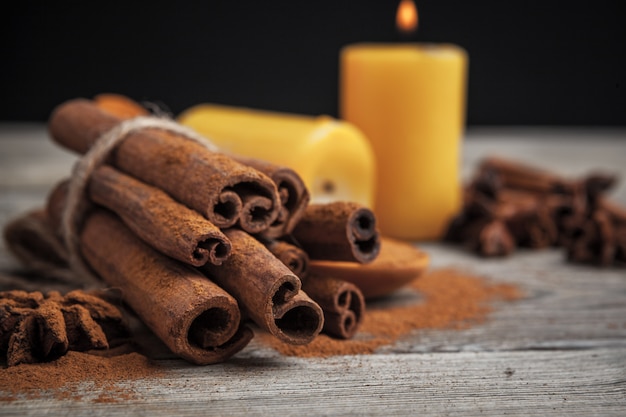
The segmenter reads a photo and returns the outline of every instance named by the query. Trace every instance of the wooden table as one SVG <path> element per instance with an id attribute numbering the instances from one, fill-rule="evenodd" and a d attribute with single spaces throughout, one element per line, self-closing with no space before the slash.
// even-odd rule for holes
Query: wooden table
<path id="1" fill-rule="evenodd" d="M 34 399 L 0 403 L 0 415 L 121 415 L 275 416 L 308 415 L 581 415 L 626 415 L 626 269 L 602 269 L 565 263 L 562 250 L 520 251 L 508 259 L 484 260 L 443 244 L 419 242 L 418 246 L 430 254 L 433 268 L 453 266 L 501 282 L 518 284 L 528 295 L 523 300 L 499 305 L 486 323 L 463 330 L 421 331 L 371 355 L 307 359 L 283 356 L 255 342 L 225 364 L 198 368 L 176 359 L 160 360 L 168 369 L 163 378 L 132 382 L 137 397 L 121 403 L 93 403 L 86 392 L 82 400 Z M 463 173 L 466 178 L 482 156 L 493 153 L 540 165 L 568 175 L 581 175 L 597 168 L 621 174 L 623 180 L 612 195 L 626 205 L 626 129 L 491 128 L 469 129 L 463 153 Z M 50 187 L 69 173 L 75 156 L 49 142 L 43 124 L 4 124 L 0 126 L 0 225 L 27 209 L 41 206 Z M 16 281 L 8 274 L 19 267 L 2 245 L 0 249 L 0 290 L 28 284 Z"/>

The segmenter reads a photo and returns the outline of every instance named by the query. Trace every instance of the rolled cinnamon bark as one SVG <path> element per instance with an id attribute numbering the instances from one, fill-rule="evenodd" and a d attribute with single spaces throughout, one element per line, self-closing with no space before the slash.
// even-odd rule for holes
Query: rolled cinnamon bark
<path id="1" fill-rule="evenodd" d="M 604 196 L 598 198 L 596 202 L 597 209 L 604 211 L 610 218 L 612 222 L 616 225 L 622 226 L 626 226 L 626 207 L 618 205 L 616 202 L 611 200 Z"/>
<path id="2" fill-rule="evenodd" d="M 20 262 L 26 271 L 32 273 L 37 277 L 48 278 L 51 285 L 39 283 L 33 288 L 38 290 L 44 287 L 52 289 L 58 289 L 60 285 L 66 286 L 70 289 L 76 288 L 101 287 L 101 282 L 93 277 L 81 275 L 79 279 L 75 271 L 69 269 L 69 253 L 53 224 L 45 208 L 38 208 L 24 213 L 13 219 L 4 226 L 4 238 L 7 248 Z"/>
<path id="3" fill-rule="evenodd" d="M 307 253 L 311 259 L 344 261 L 354 261 L 362 263 L 367 263 L 373 261 L 380 251 L 380 239 L 374 214 L 370 209 L 353 202 L 335 202 L 326 204 L 312 204 L 307 207 L 304 215 L 293 231 L 293 236 Z"/>
<path id="4" fill-rule="evenodd" d="M 609 200 L 604 196 L 599 196 L 591 213 L 574 228 L 570 239 L 566 244 L 568 259 L 575 262 L 594 264 L 600 266 L 625 265 L 626 257 L 626 209 Z"/>
<path id="5" fill-rule="evenodd" d="M 485 183 L 490 183 L 493 191 L 497 192 L 503 189 L 511 189 L 520 190 L 541 195 L 545 197 L 552 197 L 556 196 L 565 197 L 569 200 L 569 206 L 575 211 L 584 212 L 587 208 L 587 204 L 594 204 L 595 199 L 616 184 L 617 180 L 615 175 L 603 172 L 594 172 L 579 179 L 570 179 L 552 172 L 512 160 L 499 157 L 491 157 L 483 159 L 473 183 L 484 189 Z"/>
<path id="6" fill-rule="evenodd" d="M 123 299 L 138 315 L 142 320 L 174 353 L 190 362 L 201 365 L 223 362 L 246 346 L 253 336 L 251 330 L 241 325 L 241 317 L 236 300 L 225 291 L 192 268 L 161 255 L 137 238 L 115 216 L 102 212 L 96 212 L 87 218 L 80 236 L 82 254 L 93 269 L 108 284 L 121 290 Z"/>
<path id="7" fill-rule="evenodd" d="M 451 222 L 446 238 L 449 241 L 465 242 L 474 250 L 484 256 L 505 256 L 511 253 L 516 245 L 534 248 L 541 248 L 550 246 L 556 243 L 559 238 L 559 232 L 553 207 L 546 201 L 546 196 L 525 190 L 511 189 L 501 189 L 492 197 L 473 187 L 466 194 L 467 199 L 462 213 Z"/>
<path id="8" fill-rule="evenodd" d="M 30 270 L 50 276 L 50 272 L 55 269 L 66 270 L 68 257 L 66 248 L 57 237 L 48 217 L 46 210 L 42 208 L 29 211 L 13 219 L 4 227 L 3 234 L 7 247 L 20 262 Z"/>
<path id="9" fill-rule="evenodd" d="M 235 299 L 192 267 L 161 254 L 138 238 L 113 214 L 103 209 L 94 209 L 84 220 L 79 238 L 82 256 L 97 275 L 107 284 L 120 289 L 122 298 L 137 314 L 142 320 L 174 353 L 190 362 L 201 365 L 222 362 L 244 348 L 252 338 L 252 331 L 241 324 L 241 314 Z M 57 192 L 58 188 L 49 195 L 48 210 L 58 210 L 63 208 L 63 193 Z M 61 213 L 49 213 L 49 219 L 61 219 Z"/>
<path id="10" fill-rule="evenodd" d="M 270 252 L 275 256 L 295 274 L 301 281 L 305 280 L 308 273 L 309 262 L 309 258 L 306 252 L 296 246 L 284 241 L 274 240 L 264 241 L 263 242 Z"/>
<path id="11" fill-rule="evenodd" d="M 486 215 L 482 217 L 478 217 L 471 215 L 466 212 L 462 212 L 451 221 L 444 237 L 445 241 L 462 244 L 469 250 L 486 257 L 492 257 L 507 256 L 511 254 L 516 247 L 516 240 L 509 229 L 505 222 L 490 215 Z"/>
<path id="12" fill-rule="evenodd" d="M 320 307 L 301 290 L 301 281 L 259 241 L 245 232 L 234 228 L 225 231 L 226 236 L 230 239 L 232 246 L 231 256 L 219 266 L 207 264 L 199 269 L 236 298 L 245 314 L 257 324 L 284 342 L 292 344 L 306 344 L 319 334 L 323 325 L 323 313 Z"/>
<path id="13" fill-rule="evenodd" d="M 110 164 L 122 171 L 148 184 L 159 188 L 177 200 L 200 213 L 220 228 L 229 227 L 238 222 L 243 229 L 251 233 L 258 233 L 268 228 L 278 216 L 280 201 L 276 187 L 272 180 L 258 171 L 245 166 L 222 154 L 210 151 L 202 144 L 171 132 L 153 128 L 131 131 L 110 156 Z M 52 112 L 48 126 L 52 138 L 62 146 L 80 153 L 86 153 L 101 135 L 119 125 L 122 120 L 111 113 L 100 109 L 92 100 L 74 99 L 61 104 Z"/>
<path id="14" fill-rule="evenodd" d="M 611 221 L 610 216 L 606 211 L 600 210 L 596 210 L 578 227 L 574 236 L 566 247 L 568 259 L 574 262 L 595 264 L 601 266 L 610 266 L 615 260 L 618 247 L 614 226 Z"/>
<path id="15" fill-rule="evenodd" d="M 407 285 L 422 276 L 429 266 L 429 258 L 427 254 L 419 249 L 412 243 L 383 236 L 381 240 L 381 250 L 379 255 L 373 262 L 366 264 L 351 262 L 325 261 L 311 261 L 310 268 L 310 274 L 327 276 L 346 281 L 355 285 L 366 299 L 374 299 L 386 296 Z"/>
<path id="16" fill-rule="evenodd" d="M 145 107 L 126 96 L 113 93 L 102 93 L 94 96 L 93 100 L 96 105 L 107 112 L 123 119 L 133 118 L 139 116 L 148 116 L 150 113 Z"/>
<path id="17" fill-rule="evenodd" d="M 231 248 L 230 242 L 219 228 L 195 211 L 175 201 L 159 189 L 143 183 L 109 166 L 100 166 L 93 172 L 88 185 L 88 195 L 92 201 L 109 209 L 117 214 L 131 231 L 145 242 L 164 254 L 194 266 L 201 266 L 208 262 L 219 266 L 229 255 Z"/>
<path id="18" fill-rule="evenodd" d="M 241 324 L 241 316 L 236 300 L 221 288 L 193 269 L 160 254 L 138 239 L 116 218 L 99 211 L 88 217 L 83 228 L 80 238 L 83 255 L 89 264 L 107 283 L 120 289 L 124 300 L 153 332 L 176 354 L 190 362 L 200 365 L 222 362 L 244 348 L 253 336 L 251 330 Z"/>
<path id="19" fill-rule="evenodd" d="M 365 309 L 365 302 L 363 294 L 355 285 L 345 281 L 318 274 L 314 274 L 304 283 L 303 287 L 306 293 L 315 301 L 319 304 L 324 313 L 324 324 L 323 331 L 328 334 L 340 338 L 347 339 L 352 338 L 360 326 Z"/>
<path id="20" fill-rule="evenodd" d="M 497 176 L 501 187 L 508 188 L 514 188 L 537 192 L 548 193 L 558 192 L 565 193 L 571 193 L 574 183 L 555 174 L 523 163 L 499 157 L 486 157 L 481 163 L 479 169 L 479 175 L 483 175 L 487 172 Z"/>
<path id="21" fill-rule="evenodd" d="M 515 161 L 497 157 L 484 159 L 475 176 L 465 189 L 463 210 L 450 224 L 446 237 L 448 241 L 467 244 L 484 256 L 508 255 L 516 245 L 537 248 L 552 246 L 565 246 L 570 261 L 592 263 L 603 266 L 613 264 L 623 258 L 626 251 L 626 238 L 620 230 L 621 225 L 626 225 L 626 210 L 606 204 L 605 192 L 616 184 L 616 175 L 600 172 L 595 172 L 578 179 L 570 179 L 551 172 Z"/>
<path id="22" fill-rule="evenodd" d="M 277 219 L 273 222 L 269 228 L 261 233 L 261 236 L 270 239 L 282 237 L 291 233 L 295 226 L 302 217 L 310 200 L 310 195 L 303 181 L 295 171 L 287 167 L 279 166 L 263 160 L 232 155 L 235 160 L 245 165 L 253 168 L 265 174 L 273 180 L 277 187 L 280 196 L 281 206 Z"/>

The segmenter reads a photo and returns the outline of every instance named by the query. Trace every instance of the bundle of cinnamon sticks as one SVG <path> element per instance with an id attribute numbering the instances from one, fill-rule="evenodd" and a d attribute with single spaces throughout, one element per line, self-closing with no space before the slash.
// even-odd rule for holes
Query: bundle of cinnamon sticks
<path id="1" fill-rule="evenodd" d="M 569 261 L 605 266 L 626 264 L 626 209 L 611 201 L 607 196 L 607 192 L 617 181 L 615 176 L 603 173 L 593 173 L 578 179 L 570 179 L 552 172 L 500 157 L 491 157 L 483 160 L 472 179 L 464 189 L 464 207 L 448 227 L 445 240 L 462 244 L 480 255 L 488 257 L 510 255 L 516 247 L 539 248 L 554 246 L 565 247 Z"/>
<path id="2" fill-rule="evenodd" d="M 83 155 L 71 176 L 51 190 L 44 208 L 27 213 L 8 224 L 3 232 L 8 246 L 24 264 L 42 273 L 72 270 L 88 283 L 87 276 L 92 274 L 99 284 L 120 289 L 124 301 L 174 353 L 195 364 L 223 362 L 248 344 L 252 337 L 251 323 L 289 344 L 309 344 L 321 331 L 342 339 L 354 336 L 364 311 L 364 297 L 357 286 L 328 276 L 307 274 L 309 259 L 336 260 L 369 263 L 377 257 L 381 245 L 374 215 L 368 208 L 349 202 L 310 204 L 308 191 L 295 171 L 261 161 L 226 155 L 174 124 L 151 123 L 151 114 L 134 100 L 121 96 L 101 95 L 92 100 L 74 98 L 53 110 L 48 127 L 53 142 Z M 78 255 L 79 265 L 72 264 L 72 255 Z M 108 149 L 101 141 L 112 141 Z"/>

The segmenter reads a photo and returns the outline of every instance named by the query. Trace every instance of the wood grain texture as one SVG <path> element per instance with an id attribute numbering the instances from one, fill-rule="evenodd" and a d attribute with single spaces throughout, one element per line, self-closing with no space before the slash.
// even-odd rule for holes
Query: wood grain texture
<path id="1" fill-rule="evenodd" d="M 179 361 L 161 361 L 168 370 L 160 380 L 136 381 L 126 385 L 133 398 L 120 403 L 93 403 L 102 393 L 102 389 L 85 390 L 80 400 L 64 401 L 47 398 L 25 400 L 0 405 L 2 415 L 77 415 L 88 411 L 91 416 L 160 416 L 165 415 L 188 416 L 282 416 L 323 415 L 346 416 L 484 415 L 489 416 L 518 415 L 623 416 L 624 403 L 626 351 L 616 352 L 612 349 L 571 351 L 475 352 L 411 354 L 387 354 L 333 358 L 315 361 L 293 358 L 261 357 L 248 356 L 235 358 L 227 363 L 203 368 L 184 365 Z"/>
<path id="2" fill-rule="evenodd" d="M 509 415 L 626 416 L 626 269 L 600 268 L 568 264 L 561 249 L 519 250 L 506 259 L 480 259 L 458 248 L 432 242 L 419 242 L 418 247 L 430 255 L 432 268 L 455 267 L 498 283 L 515 283 L 525 294 L 524 299 L 495 305 L 487 322 L 462 330 L 433 330 L 417 332 L 370 355 L 307 359 L 286 357 L 255 340 L 227 363 L 200 368 L 174 358 L 154 342 L 154 355 L 166 370 L 162 378 L 119 383 L 133 393 L 130 399 L 116 403 L 95 403 L 102 390 L 85 386 L 80 399 L 59 400 L 51 396 L 0 403 L 0 415 L 36 415 L 179 416 L 343 415 L 437 415 Z M 463 153 L 463 172 L 466 179 L 482 155 L 494 154 L 513 157 L 570 175 L 581 175 L 597 168 L 620 174 L 621 181 L 612 194 L 616 200 L 626 205 L 626 129 L 590 130 L 481 128 L 469 130 Z M 23 211 L 41 205 L 49 188 L 70 172 L 75 157 L 49 143 L 43 125 L 0 125 L 0 225 Z M 18 288 L 35 289 L 48 285 L 20 275 L 20 267 L 0 244 L 0 290 Z M 384 303 L 401 304 L 404 296 L 402 289 Z"/>

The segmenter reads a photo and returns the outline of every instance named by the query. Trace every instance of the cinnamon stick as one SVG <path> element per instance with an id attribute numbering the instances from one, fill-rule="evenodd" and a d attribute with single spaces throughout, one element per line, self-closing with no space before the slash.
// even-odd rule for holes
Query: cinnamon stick
<path id="1" fill-rule="evenodd" d="M 552 193 L 556 192 L 567 193 L 573 192 L 572 188 L 573 183 L 553 173 L 513 160 L 493 156 L 484 159 L 479 167 L 479 175 L 484 175 L 483 172 L 491 172 L 497 175 L 501 188 L 516 188 L 545 193 Z"/>
<path id="2" fill-rule="evenodd" d="M 151 113 L 144 107 L 130 98 L 123 95 L 111 93 L 102 93 L 97 95 L 93 99 L 94 103 L 101 109 L 122 119 L 128 119 L 140 116 L 147 116 Z"/>
<path id="3" fill-rule="evenodd" d="M 597 200 L 594 208 L 590 215 L 586 218 L 574 229 L 566 246 L 569 261 L 594 264 L 601 266 L 609 266 L 626 262 L 626 210 L 602 195 Z"/>
<path id="4" fill-rule="evenodd" d="M 219 266 L 207 264 L 199 269 L 235 297 L 243 310 L 255 323 L 283 341 L 292 344 L 308 344 L 323 328 L 323 313 L 320 307 L 301 290 L 301 281 L 259 241 L 244 231 L 232 228 L 225 231 L 232 244 L 232 255 Z"/>
<path id="5" fill-rule="evenodd" d="M 310 268 L 310 274 L 328 276 L 355 284 L 366 299 L 373 299 L 386 296 L 407 285 L 422 275 L 427 270 L 429 263 L 429 258 L 427 254 L 416 247 L 413 243 L 382 236 L 380 254 L 375 260 L 367 264 L 352 262 L 324 261 L 311 261 Z"/>
<path id="6" fill-rule="evenodd" d="M 304 183 L 301 178 L 295 171 L 290 168 L 274 164 L 263 160 L 239 156 L 232 156 L 235 160 L 245 165 L 253 168 L 265 174 L 273 180 L 277 187 L 280 196 L 281 206 L 278 216 L 268 229 L 261 233 L 262 237 L 270 239 L 279 238 L 291 233 L 295 226 L 303 215 L 310 200 L 310 195 Z"/>
<path id="7" fill-rule="evenodd" d="M 109 166 L 100 166 L 93 172 L 88 185 L 88 195 L 92 201 L 116 213 L 129 228 L 140 238 L 164 254 L 194 266 L 201 266 L 208 262 L 219 266 L 229 255 L 231 248 L 230 242 L 218 227 L 214 225 L 196 211 L 192 210 L 170 198 L 167 194 L 156 188 L 143 183 Z"/>
<path id="8" fill-rule="evenodd" d="M 616 176 L 596 171 L 578 179 L 569 179 L 548 171 L 503 158 L 492 157 L 484 159 L 470 184 L 465 187 L 463 210 L 451 221 L 445 237 L 447 241 L 467 244 L 482 255 L 488 256 L 505 255 L 511 252 L 515 245 L 537 248 L 543 248 L 551 245 L 566 247 L 568 260 L 605 266 L 620 262 L 624 255 L 626 243 L 622 231 L 626 226 L 626 209 L 608 201 L 604 194 L 616 183 Z"/>
<path id="9" fill-rule="evenodd" d="M 626 208 L 603 196 L 597 199 L 596 207 L 601 210 L 607 213 L 611 220 L 614 224 L 622 226 L 626 226 Z"/>
<path id="10" fill-rule="evenodd" d="M 561 244 L 567 244 L 567 240 L 572 228 L 576 227 L 595 206 L 596 199 L 616 184 L 617 178 L 611 174 L 600 172 L 593 172 L 579 179 L 572 179 L 564 177 L 546 170 L 508 159 L 497 157 L 483 159 L 473 183 L 473 187 L 493 196 L 502 191 L 511 190 L 516 190 L 530 193 L 546 207 L 544 211 L 548 216 L 552 217 L 560 235 L 558 239 Z"/>
<path id="11" fill-rule="evenodd" d="M 113 214 L 103 209 L 94 209 L 85 218 L 79 237 L 81 254 L 92 269 L 106 284 L 121 289 L 122 298 L 137 314 L 142 320 L 174 353 L 190 362 L 201 365 L 222 362 L 245 347 L 252 337 L 252 331 L 241 324 L 241 314 L 235 299 L 192 267 L 161 254 L 138 238 Z M 48 210 L 58 210 L 64 208 L 63 195 L 58 186 L 49 196 Z M 49 219 L 61 219 L 61 213 L 49 213 Z"/>
<path id="12" fill-rule="evenodd" d="M 293 237 L 307 253 L 311 259 L 346 261 L 354 261 L 362 263 L 367 263 L 373 261 L 380 251 L 380 239 L 374 214 L 370 209 L 353 202 L 334 202 L 325 204 L 312 204 L 308 206 L 302 219 L 296 226 L 293 232 Z"/>
<path id="13" fill-rule="evenodd" d="M 542 248 L 555 244 L 559 238 L 559 231 L 551 207 L 545 204 L 544 198 L 526 190 L 508 189 L 499 189 L 493 194 L 486 192 L 484 186 L 473 184 L 465 192 L 465 205 L 462 211 L 450 224 L 445 237 L 446 241 L 454 241 L 465 244 L 472 250 L 483 256 L 505 256 L 510 254 L 516 246 L 524 246 L 534 248 Z"/>
<path id="14" fill-rule="evenodd" d="M 272 240 L 268 241 L 263 241 L 268 250 L 275 256 L 285 265 L 302 281 L 304 281 L 308 273 L 309 265 L 309 258 L 306 252 L 300 248 L 287 242 L 278 240 Z"/>
<path id="15" fill-rule="evenodd" d="M 516 240 L 509 229 L 505 222 L 492 216 L 474 217 L 463 211 L 452 220 L 444 237 L 445 241 L 457 243 L 464 245 L 467 249 L 481 256 L 488 257 L 500 257 L 510 255 L 514 250 L 516 246 Z"/>
<path id="16" fill-rule="evenodd" d="M 161 255 L 139 240 L 111 215 L 100 212 L 88 217 L 80 237 L 83 254 L 91 267 L 110 285 L 121 289 L 123 299 L 141 317 L 143 322 L 176 354 L 193 363 L 202 365 L 222 362 L 246 346 L 252 337 L 251 331 L 246 326 L 240 326 L 241 318 L 236 300 L 225 291 L 193 269 Z"/>
<path id="17" fill-rule="evenodd" d="M 615 258 L 617 248 L 614 230 L 609 215 L 605 212 L 601 210 L 597 210 L 581 225 L 577 229 L 567 247 L 567 255 L 569 260 L 574 262 L 594 264 L 600 266 L 607 266 L 612 264 Z"/>
<path id="18" fill-rule="evenodd" d="M 361 324 L 363 315 L 365 310 L 365 302 L 363 294 L 354 284 L 338 279 L 323 275 L 315 274 L 304 282 L 304 289 L 310 297 L 320 305 L 324 313 L 324 324 L 323 331 L 328 334 L 338 338 L 347 339 L 352 338 L 356 333 Z"/>
<path id="19" fill-rule="evenodd" d="M 275 239 L 289 234 L 302 215 L 310 199 L 309 193 L 304 183 L 298 174 L 290 168 L 277 165 L 263 160 L 235 155 L 231 155 L 232 158 L 265 174 L 273 180 L 277 187 L 279 193 L 281 205 L 277 218 L 270 227 L 260 234 L 264 239 Z M 124 119 L 140 116 L 149 114 L 147 110 L 126 96 L 108 93 L 110 94 L 100 94 L 94 97 L 94 101 L 98 107 L 112 114 Z"/>
<path id="20" fill-rule="evenodd" d="M 61 241 L 57 238 L 56 233 L 51 224 L 45 209 L 33 209 L 9 221 L 5 226 L 3 232 L 4 239 L 7 247 L 20 262 L 30 270 L 50 276 L 50 272 L 54 270 L 66 269 L 68 257 L 66 248 Z"/>
<path id="21" fill-rule="evenodd" d="M 110 164 L 127 174 L 164 191 L 177 200 L 200 213 L 220 228 L 229 227 L 238 222 L 243 229 L 253 233 L 258 233 L 268 228 L 276 219 L 280 205 L 279 197 L 274 182 L 262 173 L 238 163 L 228 156 L 208 150 L 204 145 L 174 133 L 154 128 L 130 132 L 110 156 Z M 48 124 L 50 134 L 57 143 L 79 153 L 86 153 L 101 135 L 119 125 L 122 119 L 99 108 L 92 100 L 74 99 L 61 104 L 53 111 Z"/>

